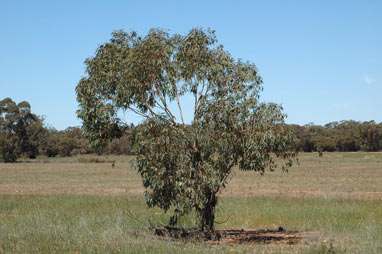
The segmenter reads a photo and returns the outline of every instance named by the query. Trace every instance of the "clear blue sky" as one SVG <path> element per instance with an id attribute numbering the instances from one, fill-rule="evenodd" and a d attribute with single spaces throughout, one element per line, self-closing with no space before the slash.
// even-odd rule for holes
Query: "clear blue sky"
<path id="1" fill-rule="evenodd" d="M 118 29 L 135 30 L 144 36 L 150 28 L 166 28 L 171 33 L 186 33 L 193 27 L 209 27 L 215 30 L 219 41 L 236 58 L 241 58 L 256 64 L 264 80 L 263 100 L 282 104 L 288 116 L 287 122 L 303 125 L 307 123 L 324 124 L 332 121 L 349 120 L 382 122 L 382 1 L 353 1 L 349 0 L 337 1 L 285 1 L 121 1 L 70 1 L 36 1 L 0 0 L 0 99 L 10 97 L 17 102 L 24 100 L 30 101 L 34 113 L 46 116 L 46 123 L 60 130 L 68 127 L 81 125 L 75 114 L 77 107 L 75 86 L 84 74 L 84 60 L 93 55 L 97 47 L 110 39 L 111 32 Z"/>

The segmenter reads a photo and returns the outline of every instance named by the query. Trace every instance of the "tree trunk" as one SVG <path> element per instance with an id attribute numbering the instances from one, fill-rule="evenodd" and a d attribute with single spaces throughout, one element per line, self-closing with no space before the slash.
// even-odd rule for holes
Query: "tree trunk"
<path id="1" fill-rule="evenodd" d="M 201 222 L 201 230 L 209 234 L 214 232 L 215 208 L 216 210 L 217 200 L 216 193 L 212 193 L 211 190 L 207 190 L 207 195 L 208 201 L 204 208 L 200 210 Z"/>

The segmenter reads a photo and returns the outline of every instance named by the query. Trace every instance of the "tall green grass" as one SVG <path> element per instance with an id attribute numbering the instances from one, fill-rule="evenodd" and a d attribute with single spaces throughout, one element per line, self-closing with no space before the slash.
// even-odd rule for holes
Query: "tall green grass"
<path id="1" fill-rule="evenodd" d="M 67 195 L 44 196 L 32 195 L 0 195 L 0 253 L 167 253 L 378 253 L 382 248 L 382 207 L 380 201 L 312 198 L 261 197 L 239 198 L 222 198 L 218 206 L 217 217 L 217 228 L 273 228 L 280 225 L 287 230 L 309 231 L 314 233 L 312 237 L 303 241 L 297 246 L 277 245 L 210 245 L 209 243 L 172 241 L 156 237 L 150 229 L 150 224 L 168 223 L 169 216 L 157 209 L 147 209 L 141 196 L 113 196 Z M 197 223 L 193 215 L 181 219 L 181 225 L 188 226 Z"/>

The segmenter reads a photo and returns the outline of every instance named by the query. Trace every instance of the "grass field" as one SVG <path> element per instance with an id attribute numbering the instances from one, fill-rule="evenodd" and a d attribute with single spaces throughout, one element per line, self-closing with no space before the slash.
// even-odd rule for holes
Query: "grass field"
<path id="1" fill-rule="evenodd" d="M 12 164 L 0 164 L 0 253 L 311 253 L 382 253 L 382 153 L 325 153 L 323 158 L 319 158 L 317 154 L 301 153 L 299 157 L 300 164 L 292 167 L 288 174 L 278 171 L 260 176 L 259 173 L 235 171 L 226 190 L 221 193 L 218 207 L 216 228 L 221 229 L 274 229 L 280 226 L 288 230 L 306 233 L 307 237 L 296 244 L 291 245 L 279 242 L 243 244 L 211 244 L 207 242 L 181 242 L 156 237 L 150 229 L 149 224 L 167 223 L 169 216 L 157 209 L 148 209 L 144 203 L 140 178 L 137 173 L 129 169 L 129 162 L 133 157 L 106 156 L 99 159 L 102 163 L 84 163 L 95 160 L 90 156 L 51 159 L 40 158 L 33 162 L 28 161 Z M 188 226 L 195 225 L 196 221 L 192 215 L 181 219 L 182 225 Z M 112 168 L 112 161 L 117 161 Z"/>

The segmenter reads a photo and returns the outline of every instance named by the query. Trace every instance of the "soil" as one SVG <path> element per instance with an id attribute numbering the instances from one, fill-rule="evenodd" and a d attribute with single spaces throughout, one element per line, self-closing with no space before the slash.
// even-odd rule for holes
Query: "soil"
<path id="1" fill-rule="evenodd" d="M 277 229 L 229 229 L 217 230 L 213 233 L 206 234 L 202 232 L 197 228 L 186 228 L 166 226 L 154 227 L 154 233 L 158 236 L 172 240 L 189 241 L 203 241 L 214 245 L 226 243 L 229 244 L 288 244 L 293 245 L 297 244 L 304 239 L 312 238 L 312 233 L 308 232 L 288 231 L 281 227 Z"/>
<path id="2" fill-rule="evenodd" d="M 222 230 L 218 232 L 222 235 L 221 241 L 233 244 L 253 243 L 262 244 L 280 243 L 287 244 L 296 244 L 305 237 L 299 231 L 286 231 L 281 228 L 281 230 L 241 230 L 236 229 Z"/>

